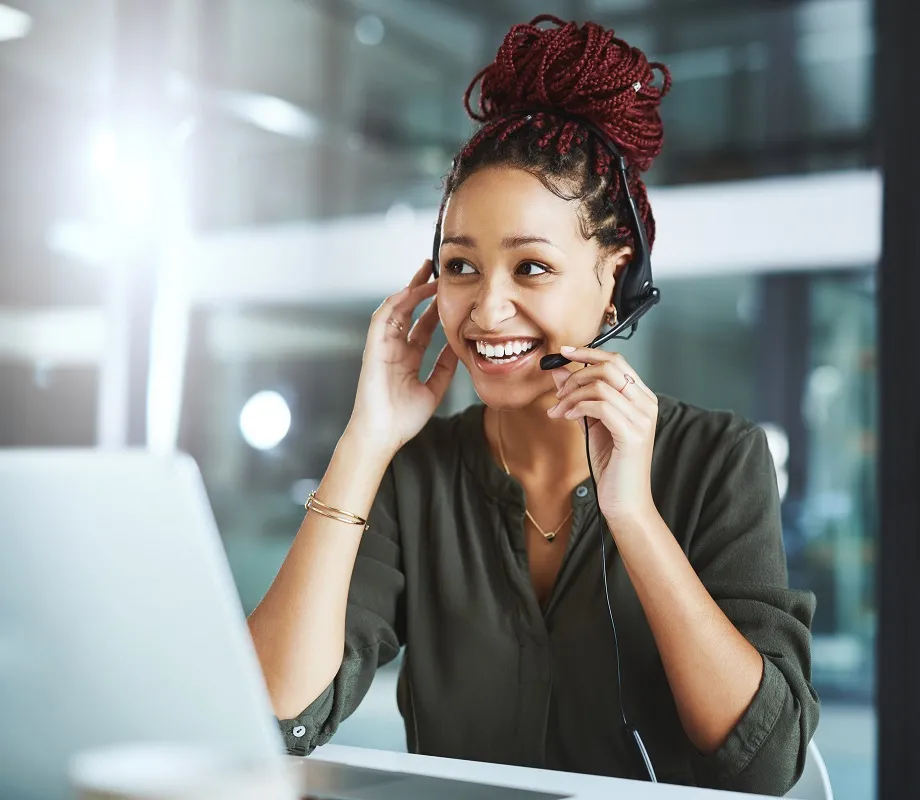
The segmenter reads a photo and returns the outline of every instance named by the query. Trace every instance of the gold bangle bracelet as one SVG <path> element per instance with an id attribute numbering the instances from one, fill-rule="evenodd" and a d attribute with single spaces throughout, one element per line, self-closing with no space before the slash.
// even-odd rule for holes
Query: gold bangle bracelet
<path id="1" fill-rule="evenodd" d="M 347 524 L 360 525 L 367 531 L 369 526 L 366 520 L 358 516 L 334 507 L 328 505 L 316 498 L 315 491 L 310 494 L 305 504 L 306 511 L 314 511 L 322 516 Z"/>
<path id="2" fill-rule="evenodd" d="M 314 495 L 307 500 L 308 507 L 319 513 L 324 512 L 343 522 L 348 522 L 354 525 L 366 525 L 368 520 L 360 518 L 358 515 L 327 504 Z"/>
<path id="3" fill-rule="evenodd" d="M 365 524 L 366 520 L 356 515 L 326 504 L 320 500 L 313 491 L 308 499 L 308 503 L 319 510 L 323 510 L 334 513 L 357 524 Z"/>
<path id="4" fill-rule="evenodd" d="M 320 515 L 348 525 L 360 525 L 363 523 L 359 523 L 347 518 L 335 514 L 335 513 L 324 510 L 314 506 L 308 507 L 308 511 L 312 511 Z M 366 524 L 362 525 L 365 531 L 370 527 Z"/>
<path id="5" fill-rule="evenodd" d="M 321 508 L 311 502 L 305 505 L 307 511 L 313 511 L 320 515 L 345 524 L 354 525 L 362 525 L 365 531 L 369 529 L 369 525 L 363 521 L 353 519 L 349 516 L 342 515 L 324 508 Z"/>

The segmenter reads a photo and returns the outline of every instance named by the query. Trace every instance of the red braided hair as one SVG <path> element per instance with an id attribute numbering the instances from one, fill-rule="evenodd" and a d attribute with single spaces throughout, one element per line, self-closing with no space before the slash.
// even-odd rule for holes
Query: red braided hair
<path id="1" fill-rule="evenodd" d="M 670 73 L 663 64 L 648 61 L 645 55 L 596 23 L 588 22 L 581 26 L 544 14 L 527 23 L 512 26 L 493 61 L 476 75 L 465 93 L 464 103 L 469 116 L 483 125 L 459 153 L 445 184 L 447 197 L 478 168 L 491 165 L 517 166 L 535 173 L 555 194 L 582 201 L 583 228 L 586 236 L 597 235 L 602 246 L 632 244 L 630 231 L 621 224 L 619 174 L 611 166 L 610 153 L 583 124 L 552 114 L 554 109 L 583 118 L 604 132 L 619 148 L 629 163 L 629 182 L 651 244 L 655 241 L 655 222 L 639 172 L 647 170 L 661 150 L 664 135 L 658 106 L 671 85 Z M 654 87 L 655 69 L 664 77 L 661 87 Z M 471 98 L 478 84 L 481 90 L 475 108 Z M 563 195 L 559 179 L 568 187 Z M 526 115 L 515 112 L 540 110 Z M 547 21 L 554 27 L 539 27 Z"/>

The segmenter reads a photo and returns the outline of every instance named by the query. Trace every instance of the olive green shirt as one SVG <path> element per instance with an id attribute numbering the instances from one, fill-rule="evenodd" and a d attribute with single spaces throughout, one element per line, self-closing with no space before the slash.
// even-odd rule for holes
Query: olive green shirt
<path id="1" fill-rule="evenodd" d="M 541 608 L 530 578 L 524 531 L 524 495 L 521 485 L 497 465 L 485 439 L 481 404 L 454 416 L 432 419 L 419 435 L 400 450 L 389 466 L 371 511 L 350 586 L 343 663 L 333 683 L 295 719 L 279 721 L 290 753 L 303 756 L 327 741 L 364 698 L 377 670 L 406 647 L 396 695 L 412 753 L 641 779 L 620 714 L 615 650 L 602 579 L 598 512 L 590 479 L 572 491 L 573 521 L 566 552 L 551 594 Z M 763 681 L 743 718 L 715 754 L 701 755 L 685 735 L 649 624 L 609 534 L 606 549 L 610 597 L 619 637 L 623 701 L 628 719 L 640 732 L 660 781 L 778 795 L 787 792 L 802 771 L 807 746 L 818 723 L 819 703 L 810 681 L 810 626 L 815 604 L 813 594 L 788 589 L 776 477 L 763 430 L 730 412 L 706 411 L 661 395 L 651 475 L 655 505 L 708 591 L 730 620 L 764 657 Z"/>

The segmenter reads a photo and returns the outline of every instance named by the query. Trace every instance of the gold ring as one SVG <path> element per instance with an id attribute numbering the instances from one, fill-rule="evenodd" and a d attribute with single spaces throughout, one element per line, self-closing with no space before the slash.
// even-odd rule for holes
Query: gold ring
<path id="1" fill-rule="evenodd" d="M 635 383 L 635 379 L 629 374 L 627 372 L 624 376 L 626 381 L 623 387 L 620 391 L 622 393 L 630 385 Z"/>
<path id="2" fill-rule="evenodd" d="M 403 324 L 396 319 L 392 317 L 387 320 L 387 324 L 395 328 L 401 333 L 403 332 L 404 328 Z"/>

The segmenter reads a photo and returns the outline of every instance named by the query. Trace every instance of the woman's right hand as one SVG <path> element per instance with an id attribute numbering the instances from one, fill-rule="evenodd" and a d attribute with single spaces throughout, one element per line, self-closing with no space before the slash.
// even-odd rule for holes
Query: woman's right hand
<path id="1" fill-rule="evenodd" d="M 407 287 L 386 299 L 373 314 L 365 347 L 355 404 L 348 428 L 371 447 L 380 449 L 389 457 L 419 432 L 431 417 L 442 399 L 456 370 L 458 358 L 448 344 L 443 348 L 427 380 L 420 380 L 419 375 L 422 360 L 439 320 L 436 297 L 409 329 L 413 312 L 422 301 L 437 294 L 437 281 L 427 281 L 432 273 L 432 262 L 427 259 Z"/>

